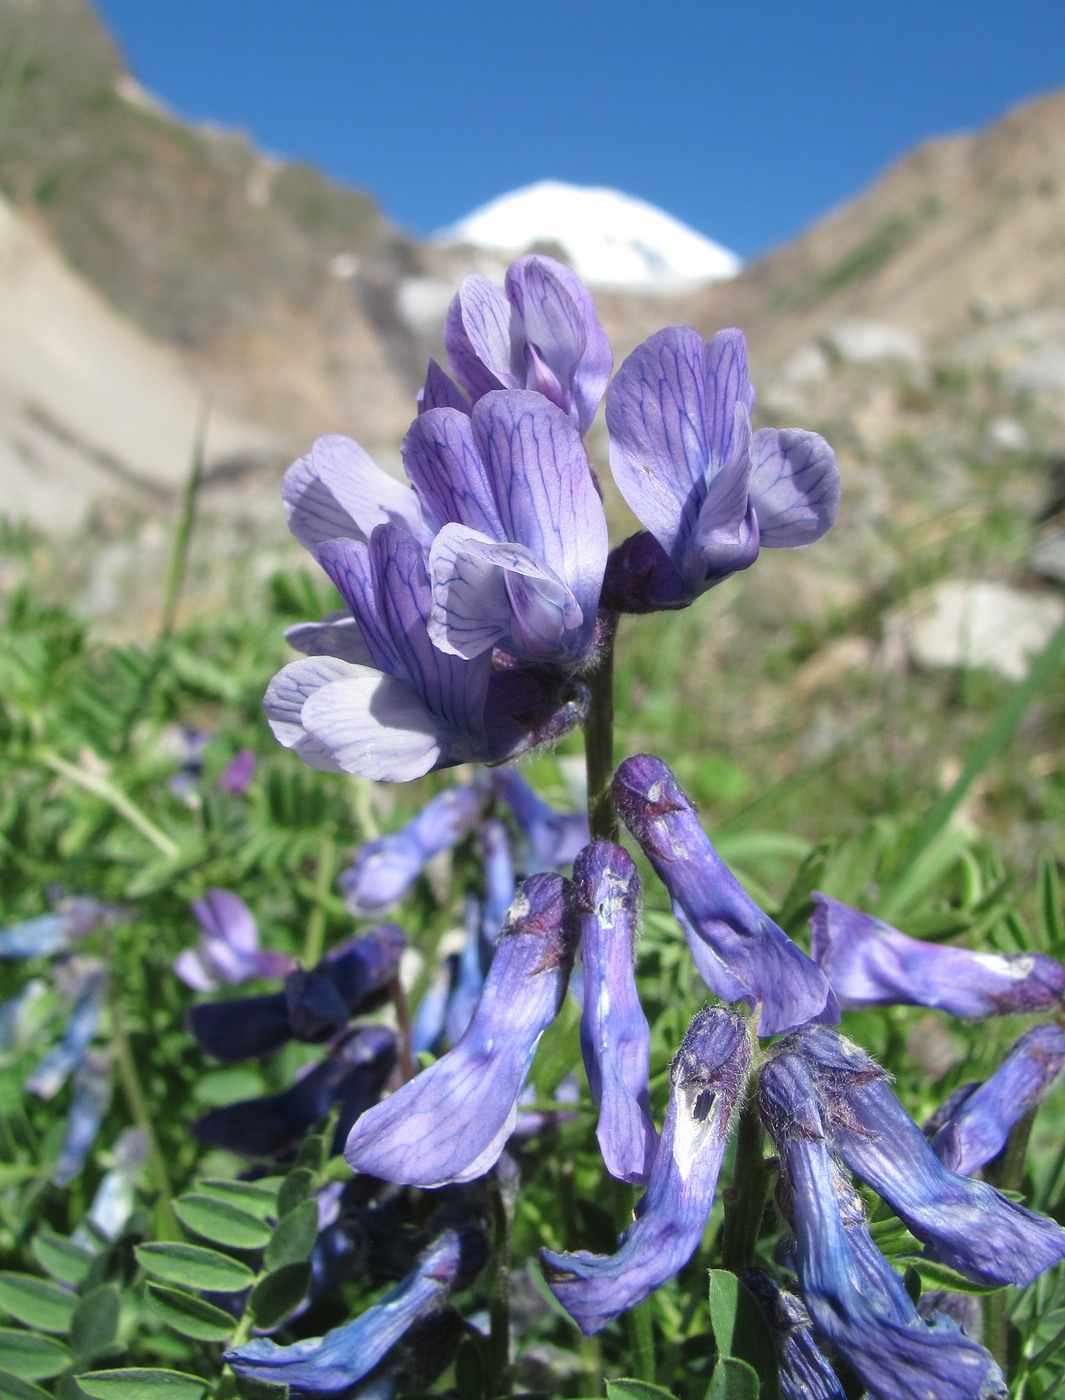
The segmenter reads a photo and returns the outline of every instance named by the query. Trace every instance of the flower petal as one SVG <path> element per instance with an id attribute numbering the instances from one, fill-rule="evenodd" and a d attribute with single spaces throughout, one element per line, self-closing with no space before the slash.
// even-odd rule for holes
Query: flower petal
<path id="1" fill-rule="evenodd" d="M 731 1114 L 744 1088 L 752 1051 L 745 1021 L 733 1013 L 717 1009 L 695 1015 L 672 1067 L 670 1099 L 646 1194 L 637 1206 L 635 1221 L 621 1237 L 615 1254 L 607 1256 L 581 1251 L 562 1253 L 541 1249 L 541 1265 L 549 1287 L 586 1335 L 597 1332 L 618 1315 L 640 1302 L 682 1267 L 698 1247 L 713 1203 Z"/>
<path id="2" fill-rule="evenodd" d="M 532 876 L 519 890 L 504 927 L 473 1018 L 458 1045 L 358 1121 L 348 1140 L 344 1156 L 354 1169 L 392 1182 L 430 1187 L 476 1179 L 494 1165 L 514 1125 L 518 1101 L 539 1037 L 556 1015 L 567 985 L 576 934 L 568 885 L 557 875 Z"/>
<path id="3" fill-rule="evenodd" d="M 652 754 L 625 759 L 614 778 L 613 791 L 618 814 L 645 852 L 670 894 L 674 914 L 684 930 L 697 969 L 714 994 L 724 1001 L 744 1001 L 749 1007 L 760 1006 L 759 1034 L 766 1037 L 815 1021 L 834 1023 L 839 1019 L 838 1005 L 824 973 L 751 901 L 717 854 L 701 826 L 694 807 L 666 765 Z"/>
<path id="4" fill-rule="evenodd" d="M 762 546 L 772 548 L 805 546 L 818 540 L 834 524 L 840 503 L 841 489 L 838 465 L 832 449 L 820 434 L 796 429 L 769 429 L 759 430 L 754 436 L 751 449 L 752 467 L 750 481 L 751 501 L 755 508 Z"/>
<path id="5" fill-rule="evenodd" d="M 754 403 L 754 393 L 749 376 L 745 336 L 742 330 L 732 328 L 718 331 L 706 344 L 704 360 L 705 365 L 707 416 L 709 435 L 710 461 L 720 467 L 747 451 L 748 442 L 744 440 L 742 425 L 746 422 L 749 434 L 749 419 Z"/>
<path id="6" fill-rule="evenodd" d="M 359 444 L 345 437 L 335 435 L 318 438 L 309 453 L 290 466 L 283 479 L 282 493 L 290 529 L 300 543 L 313 552 L 317 543 L 342 536 L 366 542 L 376 525 L 390 521 L 404 524 L 412 533 L 424 537 L 427 531 L 417 499 L 408 486 L 398 481 L 379 468 Z"/>
<path id="7" fill-rule="evenodd" d="M 456 379 L 475 401 L 485 393 L 503 387 L 520 387 L 521 383 L 513 361 L 513 341 L 511 327 L 513 307 L 503 291 L 479 274 L 469 274 L 463 280 L 449 308 L 445 323 L 444 339 L 449 365 Z"/>
<path id="8" fill-rule="evenodd" d="M 647 1184 L 657 1144 L 649 1097 L 649 1028 L 639 1000 L 634 973 L 636 924 L 640 885 L 634 863 L 622 848 L 606 841 L 598 841 L 581 852 L 574 865 L 574 885 L 581 935 L 581 960 L 583 972 L 583 1003 L 580 1031 L 581 1051 L 592 1095 L 599 1112 L 597 1138 L 607 1170 L 616 1178 L 634 1185 Z"/>
<path id="9" fill-rule="evenodd" d="M 842 1005 L 848 1009 L 874 1005 L 911 1004 L 943 1009 L 957 1016 L 972 1017 L 1040 1011 L 1059 1008 L 1065 995 L 1065 968 L 1049 955 L 985 953 L 911 938 L 879 920 L 820 893 L 815 893 L 811 924 L 813 957 L 824 969 Z"/>

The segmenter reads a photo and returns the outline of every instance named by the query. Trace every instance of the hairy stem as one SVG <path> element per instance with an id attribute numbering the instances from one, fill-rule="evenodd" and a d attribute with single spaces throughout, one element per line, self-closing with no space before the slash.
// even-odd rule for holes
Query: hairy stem
<path id="1" fill-rule="evenodd" d="M 735 1272 L 754 1263 L 769 1181 L 769 1171 L 763 1154 L 763 1132 L 756 1104 L 756 1084 L 752 1081 L 740 1116 L 733 1181 L 734 1185 L 724 1194 L 725 1216 L 722 1231 L 722 1267 Z"/>
<path id="2" fill-rule="evenodd" d="M 590 702 L 584 728 L 590 834 L 593 839 L 617 840 L 618 824 L 610 787 L 614 771 L 614 741 L 613 737 L 614 697 L 613 653 L 618 619 L 613 614 L 600 614 L 602 641 L 598 662 L 589 677 Z"/>
<path id="3" fill-rule="evenodd" d="M 124 793 L 104 777 L 65 760 L 50 750 L 45 750 L 39 756 L 41 762 L 55 773 L 105 801 L 109 806 L 147 839 L 168 859 L 176 859 L 179 854 L 179 846 L 150 820 L 146 814 Z"/>

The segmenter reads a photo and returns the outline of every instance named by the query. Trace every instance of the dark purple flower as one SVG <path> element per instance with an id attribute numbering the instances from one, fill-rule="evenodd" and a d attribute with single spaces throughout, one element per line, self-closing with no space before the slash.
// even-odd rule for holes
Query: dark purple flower
<path id="1" fill-rule="evenodd" d="M 353 611 L 364 652 L 360 662 L 329 655 L 312 655 L 286 666 L 269 684 L 263 706 L 276 738 L 313 768 L 389 781 L 405 781 L 465 761 L 499 762 L 564 731 L 580 720 L 587 698 L 574 687 L 516 670 L 496 670 L 488 653 L 469 661 L 441 652 L 429 639 L 430 589 L 422 552 L 413 537 L 394 525 L 377 527 L 368 546 L 346 538 L 321 544 L 317 556 Z"/>
<path id="2" fill-rule="evenodd" d="M 487 1257 L 483 1237 L 477 1232 L 450 1230 L 440 1236 L 425 1253 L 414 1271 L 380 1301 L 356 1319 L 317 1338 L 309 1338 L 284 1347 L 267 1338 L 256 1338 L 225 1353 L 224 1360 L 241 1376 L 268 1383 L 287 1384 L 295 1394 L 324 1395 L 346 1392 L 368 1374 L 416 1321 L 438 1310 L 452 1293 L 470 1286 Z"/>
<path id="3" fill-rule="evenodd" d="M 1051 1220 L 1023 1208 L 986 1183 L 947 1170 L 893 1093 L 887 1073 L 859 1047 L 832 1030 L 816 1028 L 797 1033 L 785 1044 L 802 1059 L 818 1089 L 833 1148 L 846 1166 L 884 1198 L 910 1231 L 948 1265 L 973 1281 L 994 1287 L 1010 1283 L 1025 1284 L 1065 1257 L 1065 1230 Z"/>
<path id="4" fill-rule="evenodd" d="M 715 1008 L 695 1015 L 673 1064 L 669 1102 L 646 1193 L 637 1206 L 634 1223 L 622 1234 L 615 1254 L 607 1256 L 581 1251 L 562 1253 L 541 1249 L 540 1260 L 549 1287 L 586 1335 L 597 1332 L 618 1315 L 639 1303 L 683 1266 L 698 1247 L 712 1207 L 731 1115 L 743 1091 L 752 1055 L 748 1024 L 737 1014 Z"/>
<path id="5" fill-rule="evenodd" d="M 414 421 L 403 443 L 404 464 L 435 531 L 428 562 L 433 601 L 428 635 L 443 652 L 470 660 L 498 647 L 522 661 L 573 667 L 585 661 L 591 649 L 608 547 L 605 513 L 579 434 L 566 415 L 538 393 L 499 390 L 481 397 L 469 414 L 450 408 L 428 410 Z"/>
<path id="6" fill-rule="evenodd" d="M 581 1050 L 592 1096 L 599 1111 L 597 1137 L 607 1171 L 632 1185 L 647 1185 L 658 1141 L 651 1115 L 648 1080 L 650 1031 L 638 997 L 634 972 L 639 885 L 635 864 L 621 847 L 599 840 L 576 857 L 573 878 L 581 935 L 581 960 L 583 972 L 583 1003 L 580 1031 Z"/>
<path id="7" fill-rule="evenodd" d="M 1012 954 L 986 953 L 911 938 L 870 915 L 864 914 L 823 894 L 814 894 L 815 910 L 811 920 L 813 957 L 824 970 L 843 1008 L 859 1008 L 871 1005 L 911 1004 L 943 1009 L 957 1016 L 972 1017 L 1041 1011 L 1059 1007 L 1065 994 L 1065 968 L 1055 959 L 1039 953 Z"/>
<path id="8" fill-rule="evenodd" d="M 522 854 L 523 867 L 526 873 L 536 873 L 542 870 L 563 870 L 570 865 L 578 853 L 590 840 L 587 812 L 566 813 L 557 811 L 544 802 L 513 765 L 495 769 L 491 776 L 493 787 L 506 804 L 525 840 L 527 848 Z"/>
<path id="9" fill-rule="evenodd" d="M 297 460 L 286 472 L 281 488 L 289 527 L 296 539 L 313 553 L 321 542 L 337 538 L 347 538 L 367 542 L 376 526 L 389 523 L 401 526 L 427 546 L 432 534 L 413 491 L 377 466 L 359 444 L 345 437 L 335 435 L 318 438 L 307 455 Z"/>
<path id="10" fill-rule="evenodd" d="M 514 1126 L 518 1103 L 540 1036 L 555 1017 L 565 994 L 577 935 L 570 886 L 557 875 L 540 875 L 529 878 L 519 889 L 500 937 L 472 1020 L 455 1047 L 358 1121 L 348 1140 L 344 1156 L 355 1170 L 396 1183 L 430 1187 L 472 1180 L 488 1171 L 496 1162 Z"/>
<path id="11" fill-rule="evenodd" d="M 610 465 L 620 491 L 653 540 L 626 544 L 610 564 L 604 602 L 635 612 L 685 606 L 705 590 L 754 562 L 761 547 L 798 547 L 814 542 L 833 524 L 840 499 L 839 473 L 833 451 L 819 434 L 797 430 L 763 429 L 752 435 L 750 413 L 754 403 L 743 333 L 735 329 L 718 332 L 708 343 L 691 327 L 673 327 L 654 334 L 627 358 L 607 391 L 606 412 L 610 436 Z"/>
<path id="12" fill-rule="evenodd" d="M 509 834 L 503 823 L 493 818 L 483 824 L 480 834 L 480 843 L 484 884 L 480 923 L 482 949 L 490 951 L 497 939 L 514 896 L 516 884 Z"/>
<path id="13" fill-rule="evenodd" d="M 444 335 L 451 371 L 475 402 L 494 389 L 530 389 L 545 396 L 576 421 L 582 436 L 591 425 L 611 372 L 613 358 L 605 332 L 595 314 L 590 294 L 573 272 L 562 263 L 543 255 L 526 255 L 510 265 L 503 291 L 478 275 L 466 276 L 448 312 Z M 425 398 L 440 401 L 441 388 L 427 383 Z"/>
<path id="14" fill-rule="evenodd" d="M 700 825 L 695 808 L 665 763 L 653 755 L 640 755 L 624 760 L 613 781 L 613 793 L 619 816 L 642 847 L 671 896 L 673 912 L 684 931 L 698 972 L 720 1000 L 760 1007 L 759 1036 L 775 1035 L 810 1022 L 836 1023 L 839 1018 L 837 1003 L 825 975 L 749 897 L 720 859 Z"/>
<path id="15" fill-rule="evenodd" d="M 285 989 L 276 993 L 202 1004 L 192 1007 L 188 1022 L 202 1050 L 230 1062 L 272 1052 L 294 1038 L 316 1043 L 341 1031 L 355 1013 L 370 1009 L 396 975 L 406 940 L 401 930 L 393 924 L 382 924 L 332 949 L 317 967 L 308 972 L 298 969 L 287 976 Z"/>
<path id="16" fill-rule="evenodd" d="M 356 851 L 353 863 L 338 876 L 338 885 L 345 898 L 345 907 L 354 917 L 374 917 L 388 910 L 401 900 L 429 861 L 436 855 L 456 844 L 472 830 L 483 810 L 485 794 L 474 786 L 460 786 L 435 796 L 414 818 L 398 831 L 369 842 Z"/>
<path id="17" fill-rule="evenodd" d="M 192 910 L 201 927 L 199 948 L 182 950 L 175 961 L 174 972 L 185 984 L 200 992 L 215 991 L 221 983 L 238 984 L 251 978 L 283 976 L 292 966 L 292 959 L 286 955 L 260 949 L 258 928 L 254 917 L 242 899 L 233 892 L 211 887 L 202 899 L 192 901 Z"/>
<path id="18" fill-rule="evenodd" d="M 1005 1146 L 1010 1131 L 1017 1122 L 1043 1098 L 1065 1067 L 1065 1031 L 1055 1022 L 1030 1028 L 1013 1046 L 1000 1066 L 984 1084 L 967 1086 L 962 1095 L 954 1096 L 951 1112 L 939 1120 L 931 1145 L 938 1159 L 953 1172 L 968 1176 L 997 1156 Z"/>
<path id="19" fill-rule="evenodd" d="M 769 1274 L 757 1268 L 740 1271 L 739 1277 L 755 1298 L 768 1323 L 777 1356 L 780 1400 L 845 1400 L 845 1394 L 834 1371 L 814 1340 L 810 1315 L 798 1297 L 780 1287 Z"/>
<path id="20" fill-rule="evenodd" d="M 795 1231 L 796 1265 L 803 1299 L 819 1335 L 845 1358 L 875 1400 L 973 1400 L 1005 1394 L 1000 1374 L 990 1355 L 946 1319 L 922 1320 L 900 1279 L 876 1248 L 868 1232 L 860 1200 L 842 1174 L 832 1152 L 823 1096 L 814 1074 L 803 1057 L 784 1051 L 773 1056 L 762 1069 L 758 1106 L 779 1152 L 781 1172 L 780 1202 Z"/>
<path id="21" fill-rule="evenodd" d="M 306 1133 L 337 1104 L 341 1108 L 332 1150 L 338 1152 L 349 1129 L 359 1116 L 377 1102 L 396 1061 L 395 1034 L 383 1026 L 368 1025 L 354 1030 L 332 1048 L 326 1058 L 309 1070 L 289 1089 L 211 1109 L 191 1125 L 195 1136 L 206 1143 L 246 1157 L 274 1157 L 294 1147 Z"/>

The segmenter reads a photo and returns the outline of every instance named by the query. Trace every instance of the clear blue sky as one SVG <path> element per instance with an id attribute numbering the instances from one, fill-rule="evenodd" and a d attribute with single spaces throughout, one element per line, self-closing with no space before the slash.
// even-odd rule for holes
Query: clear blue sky
<path id="1" fill-rule="evenodd" d="M 778 243 L 869 183 L 889 163 L 925 137 L 981 127 L 1018 101 L 1065 85 L 1065 0 L 731 0 L 297 0 L 95 0 L 138 79 L 180 114 L 242 128 L 264 150 L 313 162 L 335 178 L 370 191 L 394 221 L 418 235 L 446 225 L 496 195 L 543 178 L 612 186 L 650 201 L 744 256 Z"/>

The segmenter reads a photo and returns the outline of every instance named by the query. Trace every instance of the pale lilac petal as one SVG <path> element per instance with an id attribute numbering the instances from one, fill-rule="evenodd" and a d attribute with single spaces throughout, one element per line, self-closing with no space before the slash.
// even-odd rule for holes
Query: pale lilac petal
<path id="1" fill-rule="evenodd" d="M 523 381 L 515 371 L 511 322 L 514 310 L 504 292 L 479 274 L 469 274 L 463 281 L 449 309 L 445 324 L 444 339 L 450 367 L 456 379 L 475 401 L 486 392 L 505 387 L 520 387 Z"/>
<path id="2" fill-rule="evenodd" d="M 259 951 L 259 933 L 254 917 L 243 900 L 233 892 L 217 888 L 208 888 L 203 899 L 191 901 L 193 912 L 207 938 L 227 946 L 238 956 L 247 959 Z"/>
<path id="3" fill-rule="evenodd" d="M 344 1157 L 355 1170 L 394 1182 L 428 1187 L 473 1180 L 494 1166 L 515 1123 L 517 1105 L 539 1038 L 556 1015 L 566 990 L 576 936 L 569 886 L 557 875 L 532 876 L 519 890 L 499 940 L 473 1019 L 456 1047 L 358 1120 L 348 1139 Z"/>
<path id="4" fill-rule="evenodd" d="M 670 1098 L 646 1193 L 638 1205 L 634 1222 L 622 1235 L 614 1255 L 598 1255 L 585 1251 L 561 1253 L 541 1249 L 541 1263 L 549 1288 L 586 1335 L 596 1333 L 615 1317 L 637 1304 L 686 1264 L 700 1243 L 712 1207 L 732 1112 L 744 1088 L 752 1053 L 746 1022 L 735 1014 L 719 1009 L 696 1014 L 672 1066 Z"/>
<path id="5" fill-rule="evenodd" d="M 451 734 L 427 709 L 423 701 L 409 684 L 368 670 L 364 675 L 344 677 L 314 692 L 303 705 L 302 718 L 307 732 L 332 758 L 339 770 L 372 779 L 387 781 L 409 781 L 431 771 L 450 744 Z"/>
<path id="6" fill-rule="evenodd" d="M 931 1141 L 932 1150 L 950 1171 L 969 1176 L 997 1156 L 1004 1148 L 1011 1130 L 1021 1118 L 1041 1101 L 1065 1068 L 1065 1030 L 1052 1022 L 1034 1027 L 1019 1038 L 997 1070 L 983 1084 L 969 1087 L 963 1099 L 943 1121 Z"/>
<path id="7" fill-rule="evenodd" d="M 412 533 L 425 538 L 426 528 L 416 496 L 409 488 L 380 469 L 357 442 L 335 434 L 317 439 L 310 452 L 291 466 L 283 478 L 282 493 L 290 529 L 301 544 L 313 551 L 317 543 L 340 536 L 366 541 L 377 525 L 390 521 L 405 525 Z"/>
<path id="8" fill-rule="evenodd" d="M 571 387 L 586 346 L 586 333 L 581 311 L 555 272 L 556 264 L 532 255 L 518 260 L 508 270 L 505 283 L 506 293 L 516 309 L 524 329 L 525 380 L 523 386 L 543 394 L 565 412 L 569 411 L 572 398 Z"/>
<path id="9" fill-rule="evenodd" d="M 716 465 L 723 465 L 747 447 L 737 430 L 745 419 L 749 426 L 749 417 L 754 404 L 754 393 L 749 376 L 745 336 L 742 330 L 732 328 L 717 332 L 706 344 L 705 357 L 707 420 L 709 432 L 709 460 Z"/>
<path id="10" fill-rule="evenodd" d="M 174 962 L 174 972 L 183 983 L 195 991 L 206 993 L 217 990 L 220 982 L 213 969 L 209 967 L 200 949 L 187 948 L 180 952 Z"/>
<path id="11" fill-rule="evenodd" d="M 582 614 L 582 622 L 567 640 L 567 653 L 574 658 L 587 649 L 595 622 L 608 548 L 605 512 L 577 429 L 570 419 L 541 396 L 528 392 L 496 393 L 483 397 L 472 410 L 471 423 L 498 504 L 502 533 L 495 538 L 524 545 L 568 586 Z"/>
<path id="12" fill-rule="evenodd" d="M 437 531 L 448 522 L 458 522 L 497 539 L 509 538 L 500 515 L 497 500 L 474 436 L 470 413 L 450 408 L 438 408 L 422 413 L 412 424 L 403 441 L 402 454 L 407 472 Z"/>
<path id="13" fill-rule="evenodd" d="M 337 539 L 321 543 L 316 552 L 317 559 L 349 608 L 368 655 L 368 664 L 390 675 L 398 675 L 401 671 L 400 655 L 384 613 L 379 577 L 375 573 L 368 544 L 347 539 Z M 355 655 L 344 655 L 355 664 L 361 664 Z"/>
<path id="14" fill-rule="evenodd" d="M 842 1006 L 853 1009 L 871 1005 L 913 1004 L 942 1009 L 956 1016 L 975 1017 L 1059 1009 L 1065 996 L 1065 968 L 1055 959 L 1043 954 L 1009 954 L 987 953 L 912 938 L 873 917 L 822 894 L 815 893 L 811 924 L 813 957 L 823 968 Z"/>
<path id="15" fill-rule="evenodd" d="M 616 484 L 635 515 L 669 555 L 692 534 L 698 517 L 710 455 L 703 338 L 690 327 L 675 327 L 658 332 L 643 343 L 624 362 L 606 391 L 606 417 L 610 436 L 609 461 Z"/>
<path id="16" fill-rule="evenodd" d="M 748 499 L 750 463 L 745 444 L 751 434 L 745 408 L 738 404 L 735 435 L 742 445 L 735 457 L 725 462 L 709 480 L 695 527 L 682 558 L 676 560 L 690 592 L 698 594 L 735 572 L 748 568 L 757 559 L 760 543 L 759 529 Z"/>
<path id="17" fill-rule="evenodd" d="M 258 764 L 256 756 L 252 750 L 246 747 L 238 750 L 217 779 L 218 788 L 231 796 L 242 796 L 254 780 Z"/>
<path id="18" fill-rule="evenodd" d="M 635 944 L 640 885 L 634 863 L 621 847 L 599 840 L 577 856 L 573 877 L 581 936 L 581 962 L 583 973 L 583 1004 L 580 1031 L 581 1050 L 593 1100 L 599 1110 L 597 1137 L 607 1171 L 632 1185 L 646 1185 L 657 1145 L 649 1098 L 649 1029 L 635 984 Z"/>
<path id="19" fill-rule="evenodd" d="M 750 1007 L 760 1006 L 759 1035 L 775 1035 L 812 1021 L 834 1023 L 840 1018 L 836 999 L 822 970 L 748 897 L 717 854 L 700 824 L 694 807 L 664 762 L 652 755 L 638 755 L 623 761 L 614 779 L 613 792 L 619 816 L 642 847 L 670 894 L 673 911 L 684 931 L 698 971 L 715 995 L 725 1002 L 743 1001 Z"/>
<path id="20" fill-rule="evenodd" d="M 566 265 L 543 255 L 530 255 L 517 261 L 515 267 L 538 264 L 559 284 L 575 306 L 583 327 L 584 347 L 571 378 L 572 403 L 581 433 L 585 434 L 593 421 L 609 380 L 613 362 L 613 356 L 606 333 L 596 315 L 591 295 L 578 276 Z M 526 334 L 531 341 L 537 342 L 526 316 Z M 528 272 L 524 277 L 528 285 Z"/>
<path id="21" fill-rule="evenodd" d="M 459 389 L 436 361 L 430 356 L 425 382 L 418 399 L 419 413 L 441 407 L 453 408 L 468 413 L 470 405 Z"/>
<path id="22" fill-rule="evenodd" d="M 329 749 L 307 732 L 302 720 L 303 708 L 310 696 L 335 683 L 356 676 L 378 676 L 367 668 L 357 667 L 333 657 L 310 657 L 289 664 L 271 680 L 264 697 L 264 712 L 276 739 L 282 746 L 294 750 L 307 765 L 320 771 L 333 772 L 344 771 Z"/>
<path id="23" fill-rule="evenodd" d="M 337 610 L 320 621 L 297 624 L 285 630 L 285 640 L 295 649 L 309 656 L 334 656 L 353 664 L 374 665 L 373 658 L 356 620 L 349 612 Z"/>
<path id="24" fill-rule="evenodd" d="M 461 525 L 444 526 L 432 546 L 429 563 L 433 589 L 433 610 L 428 633 L 440 651 L 470 659 L 498 645 L 522 658 L 550 661 L 565 653 L 566 632 L 581 627 L 583 615 L 569 588 L 525 546 L 496 542 Z"/>
<path id="25" fill-rule="evenodd" d="M 823 437 L 816 433 L 795 429 L 763 429 L 755 433 L 751 447 L 752 467 L 750 481 L 751 501 L 756 511 L 761 544 L 769 548 L 805 546 L 818 540 L 835 522 L 841 495 L 840 476 L 835 454 Z"/>

